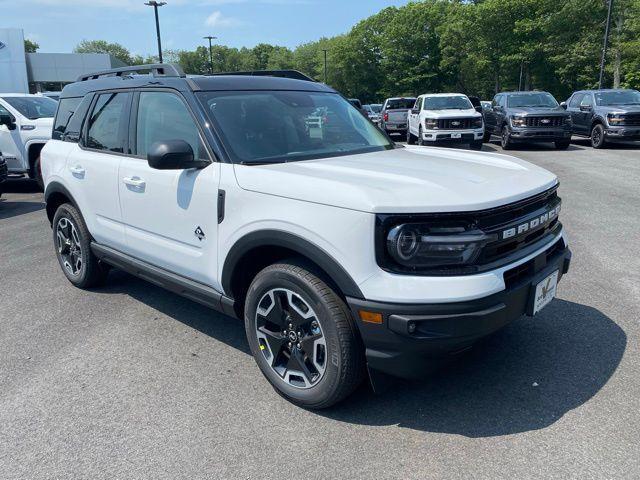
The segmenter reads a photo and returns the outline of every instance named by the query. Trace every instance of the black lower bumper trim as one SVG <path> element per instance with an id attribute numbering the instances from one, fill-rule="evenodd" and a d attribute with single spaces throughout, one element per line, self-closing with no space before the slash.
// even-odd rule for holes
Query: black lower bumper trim
<path id="1" fill-rule="evenodd" d="M 492 333 L 524 315 L 531 314 L 535 286 L 547 276 L 558 270 L 558 281 L 569 270 L 571 251 L 564 245 L 549 257 L 546 251 L 530 261 L 532 266 L 531 274 L 510 285 L 507 289 L 490 296 L 470 301 L 439 304 L 394 304 L 347 298 L 349 305 L 357 322 L 366 350 L 366 355 L 369 368 L 383 373 L 406 378 L 419 378 L 466 349 L 479 339 Z M 378 312 L 383 315 L 383 324 L 362 323 L 359 316 L 359 310 Z"/>

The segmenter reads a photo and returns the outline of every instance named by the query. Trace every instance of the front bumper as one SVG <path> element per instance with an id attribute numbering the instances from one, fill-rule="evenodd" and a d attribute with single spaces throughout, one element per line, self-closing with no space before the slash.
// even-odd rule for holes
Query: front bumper
<path id="1" fill-rule="evenodd" d="M 350 298 L 346 299 L 357 323 L 365 348 L 368 367 L 372 375 L 379 373 L 405 378 L 420 378 L 468 347 L 479 339 L 488 335 L 526 314 L 531 314 L 535 285 L 557 269 L 559 273 L 558 280 L 569 270 L 571 254 L 563 239 L 550 248 L 525 263 L 504 272 L 505 290 L 483 298 L 464 302 L 429 304 L 402 304 L 384 303 Z M 360 319 L 360 310 L 382 313 L 382 324 L 365 322 Z"/>
<path id="2" fill-rule="evenodd" d="M 627 140 L 640 140 L 640 126 L 634 126 L 632 127 L 609 127 L 605 130 L 605 134 L 607 138 L 611 139 L 615 139 L 617 138 Z"/>
<path id="3" fill-rule="evenodd" d="M 468 143 L 483 139 L 484 131 L 483 127 L 478 129 L 454 131 L 450 130 L 434 130 L 432 129 L 423 131 L 423 140 L 429 142 L 463 143 Z"/>
<path id="4" fill-rule="evenodd" d="M 568 125 L 566 128 L 552 128 L 512 127 L 510 134 L 510 139 L 515 142 L 536 142 L 534 141 L 546 142 L 560 140 L 566 140 L 571 138 L 571 129 Z"/>

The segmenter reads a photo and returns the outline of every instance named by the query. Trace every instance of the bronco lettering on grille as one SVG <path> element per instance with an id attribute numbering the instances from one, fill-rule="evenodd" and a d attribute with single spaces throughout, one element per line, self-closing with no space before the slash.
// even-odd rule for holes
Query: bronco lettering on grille
<path id="1" fill-rule="evenodd" d="M 501 239 L 507 239 L 523 234 L 540 226 L 544 226 L 558 216 L 561 208 L 559 204 L 558 206 L 547 212 L 533 219 L 510 228 L 505 230 L 501 234 Z"/>

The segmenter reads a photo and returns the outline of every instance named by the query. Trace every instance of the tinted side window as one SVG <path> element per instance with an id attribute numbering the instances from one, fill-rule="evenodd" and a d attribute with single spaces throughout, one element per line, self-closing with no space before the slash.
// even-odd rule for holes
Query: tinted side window
<path id="1" fill-rule="evenodd" d="M 421 97 L 417 100 L 415 108 L 418 110 L 421 110 L 422 108 L 423 101 L 423 97 Z"/>
<path id="2" fill-rule="evenodd" d="M 499 105 L 499 103 L 501 95 L 497 95 L 493 98 L 492 103 L 492 107 Z"/>
<path id="3" fill-rule="evenodd" d="M 123 153 L 124 149 L 124 141 L 123 128 L 127 121 L 126 115 L 126 111 L 129 93 L 107 93 L 99 95 L 89 119 L 87 138 L 86 145 L 89 148 L 114 152 Z"/>
<path id="4" fill-rule="evenodd" d="M 54 123 L 52 138 L 57 140 L 61 139 L 74 112 L 82 100 L 81 96 L 76 98 L 67 98 L 60 100 L 57 111 Z"/>
<path id="5" fill-rule="evenodd" d="M 170 140 L 183 140 L 190 144 L 194 153 L 194 158 L 206 160 L 209 158 L 200 137 L 198 129 L 192 116 L 183 101 L 176 94 L 161 92 L 141 92 L 139 98 L 136 133 L 136 155 L 145 157 L 151 145 L 156 142 Z"/>
<path id="6" fill-rule="evenodd" d="M 592 106 L 593 104 L 591 96 L 591 94 L 585 94 L 584 97 L 580 103 L 581 106 Z"/>
<path id="7" fill-rule="evenodd" d="M 577 93 L 572 96 L 568 104 L 568 106 L 573 108 L 577 108 L 584 96 L 584 94 L 582 93 Z"/>
<path id="8" fill-rule="evenodd" d="M 71 116 L 65 131 L 61 136 L 61 140 L 76 143 L 79 141 L 81 135 L 82 127 L 93 99 L 93 94 L 89 93 L 84 98 Z"/>

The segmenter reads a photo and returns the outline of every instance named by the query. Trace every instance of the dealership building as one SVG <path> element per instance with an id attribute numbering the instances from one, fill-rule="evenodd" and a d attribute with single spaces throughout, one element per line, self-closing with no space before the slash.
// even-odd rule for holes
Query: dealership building
<path id="1" fill-rule="evenodd" d="M 10 28 L 0 28 L 0 92 L 9 93 L 32 93 L 48 91 L 60 91 L 63 86 L 76 80 L 81 75 L 117 67 L 126 66 L 123 62 L 108 54 L 72 53 L 25 53 L 24 42 L 24 33 L 22 29 Z"/>

